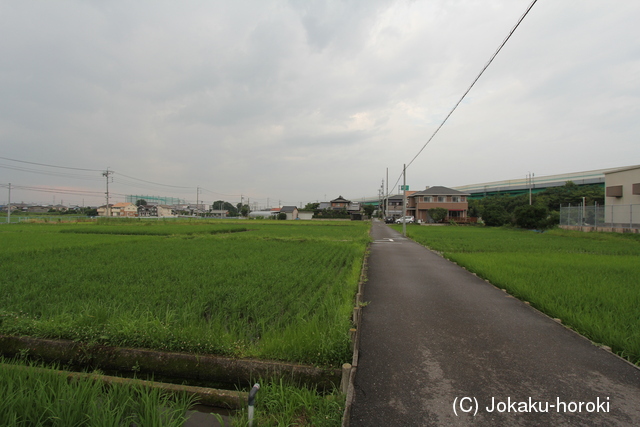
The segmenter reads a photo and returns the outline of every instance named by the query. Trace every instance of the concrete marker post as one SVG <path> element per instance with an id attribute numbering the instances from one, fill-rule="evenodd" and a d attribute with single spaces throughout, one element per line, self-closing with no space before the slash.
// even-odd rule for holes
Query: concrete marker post
<path id="1" fill-rule="evenodd" d="M 342 374 L 340 386 L 340 391 L 344 394 L 346 395 L 348 391 L 350 375 L 351 373 L 352 365 L 348 363 L 344 363 L 342 366 Z"/>
<path id="2" fill-rule="evenodd" d="M 357 329 L 353 328 L 352 327 L 349 331 L 349 336 L 351 344 L 351 348 L 354 352 L 356 343 L 355 344 Z"/>

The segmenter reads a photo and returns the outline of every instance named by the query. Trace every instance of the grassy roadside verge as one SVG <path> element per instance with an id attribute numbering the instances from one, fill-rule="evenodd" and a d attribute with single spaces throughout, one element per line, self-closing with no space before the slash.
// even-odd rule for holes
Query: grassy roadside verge
<path id="1" fill-rule="evenodd" d="M 536 308 L 552 317 L 562 319 L 563 323 L 595 342 L 609 346 L 614 352 L 636 364 L 640 362 L 640 270 L 640 236 L 608 233 L 585 233 L 554 230 L 543 233 L 512 229 L 472 227 L 407 227 L 408 237 L 432 249 L 520 299 L 528 301 Z"/>

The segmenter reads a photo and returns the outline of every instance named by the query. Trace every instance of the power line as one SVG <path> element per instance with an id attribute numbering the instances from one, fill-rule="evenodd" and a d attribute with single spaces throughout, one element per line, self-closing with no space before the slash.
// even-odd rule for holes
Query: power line
<path id="1" fill-rule="evenodd" d="M 16 185 L 12 184 L 11 187 L 12 189 L 16 189 L 28 191 L 41 192 L 74 195 L 95 196 L 105 194 L 101 192 L 86 190 L 61 189 L 53 187 L 46 187 L 30 186 Z M 8 187 L 8 184 L 0 184 L 0 186 L 4 187 Z"/>
<path id="2" fill-rule="evenodd" d="M 454 106 L 431 136 L 418 152 L 406 166 L 405 169 L 409 167 L 423 151 L 443 126 L 460 104 L 473 87 L 493 61 L 519 26 L 524 19 L 528 14 L 537 1 L 538 0 L 533 0 L 522 15 L 498 48 L 485 65 L 462 96 Z M 402 172 L 392 188 L 398 185 L 403 175 Z"/>
<path id="3" fill-rule="evenodd" d="M 109 171 L 107 168 L 109 174 L 113 174 L 111 178 L 113 182 L 130 187 L 135 187 L 145 189 L 150 189 L 154 187 L 160 187 L 183 190 L 178 193 L 185 193 L 185 190 L 191 191 L 195 188 L 192 186 L 180 186 L 156 182 L 134 177 L 118 171 Z M 0 168 L 52 176 L 80 179 L 87 181 L 102 181 L 103 177 L 85 174 L 76 174 L 44 170 L 15 165 L 0 164 Z M 0 159 L 26 164 L 52 168 L 92 172 L 99 172 L 104 176 L 104 170 L 60 166 L 21 160 L 0 156 Z M 100 194 L 104 194 L 101 192 L 79 192 L 77 193 L 72 190 L 59 190 L 46 187 L 38 187 L 14 186 L 15 189 L 43 192 L 52 192 L 64 194 L 82 194 L 89 195 L 89 193 Z M 209 193 L 229 197 L 241 197 L 241 194 L 227 194 L 199 188 Z M 115 195 L 125 195 L 123 194 L 109 192 Z"/>
<path id="4" fill-rule="evenodd" d="M 243 195 L 239 194 L 227 194 L 213 191 L 206 189 L 202 187 L 199 187 L 201 191 L 202 190 L 208 192 L 208 193 L 220 195 L 230 197 L 239 197 Z"/>
<path id="5" fill-rule="evenodd" d="M 146 184 L 143 182 L 138 182 L 128 179 L 122 178 L 122 174 L 115 177 L 112 177 L 112 181 L 122 186 L 133 187 L 141 189 L 148 192 L 167 191 L 171 191 L 172 193 L 187 194 L 193 192 L 194 187 L 179 187 L 179 189 L 170 189 L 172 190 L 164 189 L 158 190 L 160 186 Z"/>
<path id="6" fill-rule="evenodd" d="M 22 163 L 48 167 L 65 169 L 76 170 L 87 171 L 98 172 L 102 172 L 102 170 L 92 169 L 78 168 L 52 165 L 40 163 L 26 161 L 14 159 L 9 158 L 0 156 L 0 159 L 12 161 Z"/>
<path id="7" fill-rule="evenodd" d="M 470 91 L 485 71 L 490 65 L 498 54 L 502 49 L 535 4 L 538 0 L 533 0 L 526 10 L 501 44 L 485 65 L 466 91 L 455 105 L 435 131 L 423 146 L 414 157 L 407 165 L 408 168 L 413 162 L 422 152 L 429 143 L 435 136 L 455 110 L 456 110 L 458 106 Z"/>
<path id="8" fill-rule="evenodd" d="M 132 177 L 116 171 L 115 173 L 119 175 L 123 176 L 127 178 L 143 182 L 154 185 L 168 187 L 175 188 L 188 189 L 192 189 L 195 187 L 183 186 L 178 186 L 166 184 L 158 183 L 141 179 L 139 178 Z"/>
<path id="9" fill-rule="evenodd" d="M 71 178 L 87 180 L 100 180 L 96 176 L 74 174 L 62 172 L 48 171 L 39 170 L 31 168 L 19 166 L 15 166 L 3 164 L 0 164 L 0 168 L 14 170 L 23 172 L 27 172 L 40 174 L 44 175 Z"/>

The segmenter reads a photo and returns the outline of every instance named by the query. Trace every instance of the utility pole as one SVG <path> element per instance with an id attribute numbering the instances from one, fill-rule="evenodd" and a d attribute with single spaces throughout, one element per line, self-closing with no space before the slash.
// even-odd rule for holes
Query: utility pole
<path id="1" fill-rule="evenodd" d="M 386 181 L 382 180 L 381 186 L 379 190 L 379 195 L 378 212 L 378 217 L 383 216 L 387 214 L 381 215 L 379 215 L 383 212 L 384 194 L 384 186 L 385 182 Z"/>
<path id="2" fill-rule="evenodd" d="M 114 171 L 109 171 L 108 167 L 107 170 L 102 174 L 106 179 L 106 216 L 109 217 L 111 216 L 111 212 L 109 204 L 109 176 L 114 173 L 112 172 Z"/>
<path id="3" fill-rule="evenodd" d="M 527 178 L 527 179 L 529 186 L 529 205 L 532 205 L 532 191 L 533 181 L 534 173 L 533 175 L 530 171 L 527 177 Z"/>
<path id="4" fill-rule="evenodd" d="M 8 204 L 7 219 L 7 223 L 10 223 L 11 217 L 11 183 L 9 183 L 8 186 Z"/>
<path id="5" fill-rule="evenodd" d="M 403 200 L 402 217 L 403 231 L 403 236 L 406 237 L 406 165 L 407 164 L 403 165 Z"/>
<path id="6" fill-rule="evenodd" d="M 385 216 L 388 216 L 388 206 L 389 200 L 388 202 L 389 197 L 388 182 L 389 181 L 388 176 L 388 168 L 386 168 L 386 188 L 385 207 Z"/>
<path id="7" fill-rule="evenodd" d="M 197 193 L 196 208 L 196 216 L 199 211 L 199 196 L 200 190 L 198 185 L 197 189 Z"/>

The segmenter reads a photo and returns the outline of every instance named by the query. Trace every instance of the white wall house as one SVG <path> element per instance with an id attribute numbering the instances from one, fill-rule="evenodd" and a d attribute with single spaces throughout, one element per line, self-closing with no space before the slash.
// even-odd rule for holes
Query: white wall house
<path id="1" fill-rule="evenodd" d="M 605 173 L 605 222 L 613 224 L 613 226 L 635 228 L 640 227 L 640 165 L 636 165 Z"/>

